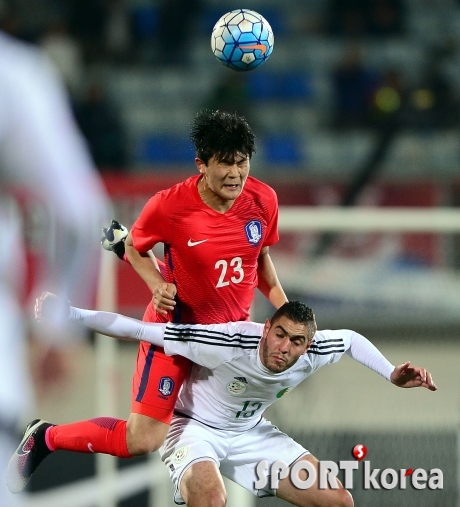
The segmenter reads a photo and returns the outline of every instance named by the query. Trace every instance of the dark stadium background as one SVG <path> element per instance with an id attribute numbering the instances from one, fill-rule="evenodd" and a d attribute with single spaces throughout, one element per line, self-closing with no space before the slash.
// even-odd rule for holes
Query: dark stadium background
<path id="1" fill-rule="evenodd" d="M 22 39 L 41 46 L 54 59 L 65 80 L 76 117 L 114 202 L 114 217 L 129 227 L 148 198 L 157 190 L 165 188 L 195 172 L 188 131 L 193 116 L 202 106 L 237 111 L 248 118 L 257 136 L 258 150 L 252 164 L 252 174 L 275 187 L 281 206 L 364 205 L 388 207 L 457 207 L 460 203 L 460 2 L 456 0 L 256 0 L 243 3 L 215 0 L 0 0 L 0 28 Z M 343 428 L 335 431 L 308 430 L 313 413 L 305 415 L 305 430 L 289 432 L 315 454 L 332 460 L 349 459 L 350 448 L 362 441 L 371 449 L 374 467 L 440 467 L 444 472 L 444 491 L 354 491 L 356 505 L 455 507 L 458 501 L 458 418 L 442 427 L 430 426 L 424 431 Z M 322 327 L 335 326 L 338 313 L 343 327 L 360 325 L 360 331 L 374 338 L 378 346 L 402 338 L 406 345 L 429 352 L 430 347 L 457 347 L 460 322 L 455 314 L 449 322 L 434 315 L 421 327 L 417 316 L 390 317 L 382 326 L 377 302 L 365 308 L 352 304 L 343 312 L 343 301 L 325 298 L 311 290 L 286 287 L 289 296 L 308 300 L 317 311 Z M 239 7 L 251 8 L 266 16 L 276 34 L 273 54 L 263 67 L 247 74 L 233 72 L 219 64 L 210 51 L 210 33 L 220 15 Z M 420 269 L 421 276 L 439 270 L 457 274 L 460 263 L 458 236 L 409 232 L 398 237 L 398 270 Z M 353 260 L 373 255 L 381 239 L 371 235 L 348 242 L 335 235 L 325 234 L 306 240 L 283 232 L 275 251 L 278 264 L 294 255 L 316 260 L 332 254 Z M 34 474 L 29 491 L 38 491 L 94 474 L 94 457 L 56 453 Z M 117 297 L 120 311 L 139 318 L 150 294 L 128 265 L 117 263 L 118 281 Z M 39 257 L 36 234 L 29 234 L 31 273 Z M 147 492 L 120 503 L 124 507 L 147 506 Z M 39 227 L 33 205 L 26 210 L 30 225 Z M 44 411 L 54 403 L 49 399 L 38 399 L 38 407 Z M 282 505 L 277 499 L 257 500 L 257 505 Z M 453 395 L 446 403 L 459 407 L 458 396 Z"/>

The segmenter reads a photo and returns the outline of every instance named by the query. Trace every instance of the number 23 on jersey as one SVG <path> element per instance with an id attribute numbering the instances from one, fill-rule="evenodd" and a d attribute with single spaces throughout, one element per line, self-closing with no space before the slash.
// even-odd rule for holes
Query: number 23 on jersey
<path id="1" fill-rule="evenodd" d="M 219 274 L 217 283 L 215 288 L 219 288 L 227 286 L 231 283 L 237 284 L 243 281 L 244 277 L 244 271 L 242 267 L 242 261 L 241 257 L 235 257 L 229 261 L 223 259 L 216 261 L 215 268 Z"/>

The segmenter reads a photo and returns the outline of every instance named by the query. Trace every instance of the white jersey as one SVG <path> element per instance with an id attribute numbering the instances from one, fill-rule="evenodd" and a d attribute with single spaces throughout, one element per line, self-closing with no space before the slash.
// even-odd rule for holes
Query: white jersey
<path id="1" fill-rule="evenodd" d="M 144 322 L 114 313 L 70 307 L 69 318 L 96 332 L 122 339 L 142 340 L 163 347 L 167 355 L 181 355 L 190 359 L 194 364 L 180 391 L 175 409 L 178 414 L 195 419 L 213 428 L 239 431 L 249 429 L 257 424 L 266 408 L 324 365 L 335 363 L 346 353 L 352 358 L 365 365 L 389 380 L 394 367 L 368 339 L 352 330 L 327 330 L 317 331 L 310 347 L 293 366 L 280 373 L 273 373 L 262 364 L 259 354 L 260 343 L 265 325 L 248 321 L 205 325 Z"/>
<path id="2" fill-rule="evenodd" d="M 263 412 L 274 402 L 293 389 L 305 379 L 323 366 L 337 362 L 349 349 L 354 339 L 361 344 L 364 337 L 350 330 L 325 330 L 316 332 L 313 343 L 309 349 L 293 366 L 281 373 L 273 373 L 262 364 L 259 355 L 259 348 L 264 325 L 251 322 L 236 322 L 227 324 L 205 325 L 191 325 L 167 324 L 164 336 L 164 350 L 169 355 L 178 354 L 189 358 L 194 364 L 188 377 L 182 387 L 176 405 L 176 413 L 187 416 L 215 428 L 240 431 L 252 428 L 260 421 Z M 387 360 L 378 371 L 388 379 L 393 367 Z"/>

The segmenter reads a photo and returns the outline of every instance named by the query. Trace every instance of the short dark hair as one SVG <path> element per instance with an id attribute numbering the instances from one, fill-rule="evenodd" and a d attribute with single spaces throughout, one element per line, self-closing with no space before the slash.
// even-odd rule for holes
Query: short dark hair
<path id="1" fill-rule="evenodd" d="M 255 137 L 250 127 L 245 118 L 234 113 L 229 113 L 224 111 L 204 109 L 197 114 L 191 126 L 190 136 L 195 148 L 196 156 L 202 160 L 206 165 L 214 155 L 218 161 L 235 162 L 235 155 L 240 154 L 246 156 L 250 159 L 255 151 Z"/>
<path id="2" fill-rule="evenodd" d="M 276 311 L 270 320 L 272 325 L 276 322 L 283 316 L 297 323 L 307 324 L 308 329 L 308 340 L 312 339 L 316 330 L 316 323 L 314 314 L 311 308 L 310 308 L 301 302 L 293 300 L 285 303 L 279 308 Z"/>

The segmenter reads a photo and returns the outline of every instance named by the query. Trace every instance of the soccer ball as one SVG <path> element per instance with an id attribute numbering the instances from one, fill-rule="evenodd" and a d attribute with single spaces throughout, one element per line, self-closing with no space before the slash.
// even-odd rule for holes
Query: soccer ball
<path id="1" fill-rule="evenodd" d="M 236 71 L 245 71 L 252 70 L 264 63 L 271 55 L 274 43 L 273 31 L 265 18 L 256 12 L 248 9 L 239 9 L 227 13 L 219 19 L 212 30 L 211 47 L 216 58 L 224 65 Z"/>

